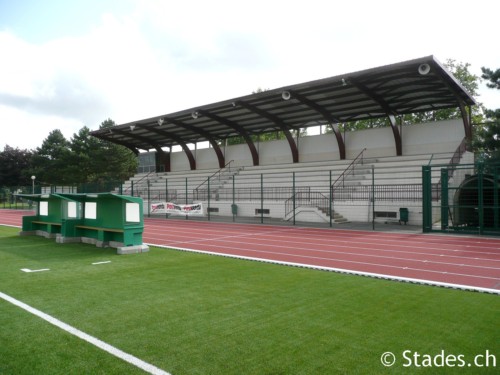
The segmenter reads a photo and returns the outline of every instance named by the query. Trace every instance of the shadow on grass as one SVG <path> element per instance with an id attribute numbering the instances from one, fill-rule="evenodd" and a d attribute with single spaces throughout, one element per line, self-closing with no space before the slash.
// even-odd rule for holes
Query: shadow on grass
<path id="1" fill-rule="evenodd" d="M 0 228 L 0 254 L 38 261 L 43 260 L 52 262 L 85 259 L 90 259 L 102 256 L 111 256 L 116 255 L 116 248 L 99 248 L 91 244 L 78 243 L 60 244 L 56 243 L 54 239 L 46 238 L 38 236 L 18 236 L 18 229 L 12 228 Z"/>

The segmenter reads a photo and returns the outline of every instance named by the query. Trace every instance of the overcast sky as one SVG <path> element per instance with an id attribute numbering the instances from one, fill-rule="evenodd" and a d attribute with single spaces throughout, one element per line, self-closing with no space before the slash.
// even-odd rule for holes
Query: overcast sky
<path id="1" fill-rule="evenodd" d="M 24 149 L 38 148 L 53 129 L 60 129 L 68 140 L 85 125 L 95 131 L 103 120 L 110 118 L 118 124 L 160 115 L 249 94 L 258 89 L 271 89 L 431 55 L 443 63 L 448 59 L 471 64 L 471 73 L 481 76 L 480 67 L 500 68 L 499 30 L 497 20 L 500 13 L 500 2 L 491 0 L 421 0 L 417 1 L 361 0 L 338 1 L 330 0 L 261 0 L 243 1 L 231 0 L 0 0 L 0 151 L 7 145 Z M 479 100 L 490 108 L 500 108 L 500 94 L 482 83 Z"/>

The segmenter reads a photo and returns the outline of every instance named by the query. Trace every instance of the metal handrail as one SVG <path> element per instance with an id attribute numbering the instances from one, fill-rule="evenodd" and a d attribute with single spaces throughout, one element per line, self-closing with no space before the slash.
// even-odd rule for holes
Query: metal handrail
<path id="1" fill-rule="evenodd" d="M 337 188 L 341 178 L 342 178 L 342 186 L 344 186 L 345 177 L 350 170 L 354 171 L 354 167 L 358 164 L 357 162 L 361 157 L 361 164 L 363 161 L 363 154 L 365 150 L 366 152 L 366 148 L 364 148 L 349 165 L 342 173 L 334 182 L 331 186 L 332 191 L 333 191 Z"/>
<path id="2" fill-rule="evenodd" d="M 148 178 L 152 173 L 156 173 L 156 171 L 151 171 L 134 183 L 135 182 L 131 181 L 131 185 L 124 190 L 123 193 L 124 194 L 129 190 L 131 190 L 133 185 L 139 184 L 140 182 L 146 178 Z"/>
<path id="3" fill-rule="evenodd" d="M 467 138 L 464 137 L 462 141 L 455 151 L 454 154 L 450 160 L 449 165 L 454 165 L 458 164 L 461 159 L 463 155 L 467 150 Z"/>
<path id="4" fill-rule="evenodd" d="M 430 159 L 427 165 L 430 166 L 432 162 L 434 155 L 435 154 L 432 154 Z"/>
<path id="5" fill-rule="evenodd" d="M 198 189 L 202 186 L 206 184 L 211 178 L 218 174 L 220 179 L 220 175 L 221 171 L 231 164 L 235 160 L 232 160 L 230 161 L 224 165 L 225 166 L 219 169 L 219 170 L 215 172 L 211 175 L 205 180 L 197 186 L 194 190 L 194 191 L 198 192 Z M 229 171 L 230 171 L 230 167 L 229 166 Z"/>
<path id="6" fill-rule="evenodd" d="M 460 161 L 463 155 L 467 150 L 467 138 L 464 137 L 446 166 L 448 170 L 448 182 L 450 181 L 454 174 L 457 168 L 457 165 Z M 438 201 L 441 197 L 441 191 L 442 179 L 440 176 L 439 182 L 435 185 L 437 197 Z"/>

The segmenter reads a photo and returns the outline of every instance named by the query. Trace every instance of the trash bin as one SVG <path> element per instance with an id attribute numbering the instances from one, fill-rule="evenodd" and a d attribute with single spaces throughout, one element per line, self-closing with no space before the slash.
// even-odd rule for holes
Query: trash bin
<path id="1" fill-rule="evenodd" d="M 409 213 L 408 208 L 400 208 L 399 211 L 400 218 L 399 219 L 399 223 L 401 226 L 401 222 L 404 222 L 405 226 L 406 225 L 408 221 Z"/>
<path id="2" fill-rule="evenodd" d="M 231 207 L 232 216 L 233 215 L 237 215 L 237 212 L 238 208 L 236 204 L 232 204 Z"/>

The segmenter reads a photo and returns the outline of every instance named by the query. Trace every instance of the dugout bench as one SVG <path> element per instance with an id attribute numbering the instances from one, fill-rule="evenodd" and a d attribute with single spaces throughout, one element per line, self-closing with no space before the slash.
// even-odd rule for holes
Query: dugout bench
<path id="1" fill-rule="evenodd" d="M 90 194 L 71 194 L 61 193 L 59 194 L 40 195 L 37 213 L 32 219 L 23 219 L 23 235 L 45 233 L 41 231 L 37 232 L 35 229 L 44 230 L 48 237 L 55 237 L 57 243 L 83 242 L 93 244 L 99 247 L 115 247 L 118 254 L 145 252 L 149 250 L 148 246 L 142 243 L 142 234 L 144 229 L 143 214 L 143 203 L 141 198 L 108 193 Z M 42 215 L 47 211 L 51 212 L 51 215 Z"/>

